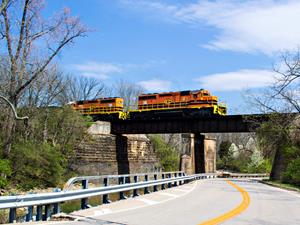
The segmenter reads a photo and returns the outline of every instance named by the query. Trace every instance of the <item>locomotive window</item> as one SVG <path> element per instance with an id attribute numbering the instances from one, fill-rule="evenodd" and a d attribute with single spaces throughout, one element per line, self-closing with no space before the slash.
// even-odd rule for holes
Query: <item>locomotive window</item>
<path id="1" fill-rule="evenodd" d="M 115 101 L 115 99 L 109 99 L 105 100 L 101 100 L 101 103 L 114 103 Z"/>
<path id="2" fill-rule="evenodd" d="M 139 99 L 140 100 L 155 99 L 156 99 L 156 96 L 154 95 L 150 96 L 140 96 Z"/>
<path id="3" fill-rule="evenodd" d="M 80 105 L 84 104 L 84 101 L 77 101 L 77 104 Z"/>
<path id="4" fill-rule="evenodd" d="M 162 97 L 171 96 L 173 95 L 168 93 L 166 94 L 161 94 L 158 96 Z"/>
<path id="5" fill-rule="evenodd" d="M 88 101 L 88 103 L 98 103 L 98 100 L 90 100 L 92 101 Z"/>
<path id="6" fill-rule="evenodd" d="M 190 95 L 190 91 L 181 91 L 180 94 L 182 96 L 186 95 Z"/>

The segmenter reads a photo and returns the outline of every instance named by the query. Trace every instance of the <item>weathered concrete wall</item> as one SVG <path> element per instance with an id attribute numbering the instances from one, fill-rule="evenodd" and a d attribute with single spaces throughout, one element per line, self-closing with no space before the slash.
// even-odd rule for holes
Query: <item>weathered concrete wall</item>
<path id="1" fill-rule="evenodd" d="M 99 134 L 111 134 L 111 126 L 110 122 L 102 121 L 96 121 L 93 125 L 89 127 L 88 132 L 88 133 L 93 135 L 94 134 L 98 135 Z"/>
<path id="2" fill-rule="evenodd" d="M 216 172 L 216 155 L 217 147 L 216 138 L 212 137 L 210 137 L 206 136 L 204 140 L 204 148 L 205 166 L 205 172 L 208 173 L 212 173 Z"/>
<path id="3" fill-rule="evenodd" d="M 90 175 L 113 174 L 117 174 L 118 172 L 117 156 L 116 149 L 116 136 L 112 135 L 106 135 L 101 134 L 97 135 L 92 135 L 81 142 L 78 146 L 76 150 L 76 160 L 72 166 L 79 174 L 84 175 Z"/>
<path id="4" fill-rule="evenodd" d="M 86 175 L 116 174 L 138 173 L 143 172 L 151 172 L 155 170 L 158 161 L 154 153 L 149 139 L 144 135 L 124 135 L 96 134 L 97 130 L 102 132 L 103 129 L 94 128 L 92 134 L 82 142 L 78 146 L 76 150 L 76 162 L 74 162 L 73 167 L 79 174 Z"/>
<path id="5" fill-rule="evenodd" d="M 185 172 L 187 174 L 193 174 L 194 172 L 193 163 L 192 163 L 193 161 L 191 156 L 185 154 L 181 156 L 180 163 L 180 170 Z"/>
<path id="6" fill-rule="evenodd" d="M 154 152 L 150 141 L 146 136 L 147 135 L 124 135 L 127 139 L 127 147 L 128 151 L 129 167 L 130 173 L 147 172 L 151 172 L 156 170 L 156 166 L 158 165 L 158 160 L 156 157 Z"/>
<path id="7" fill-rule="evenodd" d="M 185 144 L 182 146 L 185 146 L 185 153 L 181 157 L 181 170 L 188 174 L 197 173 L 212 173 L 216 172 L 216 140 L 214 137 L 197 134 L 185 134 L 183 139 Z"/>

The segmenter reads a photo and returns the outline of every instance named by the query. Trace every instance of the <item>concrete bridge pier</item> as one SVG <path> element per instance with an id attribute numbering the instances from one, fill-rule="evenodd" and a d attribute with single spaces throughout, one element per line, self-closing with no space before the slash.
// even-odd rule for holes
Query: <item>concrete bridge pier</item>
<path id="1" fill-rule="evenodd" d="M 186 134 L 185 137 L 186 140 L 184 141 L 188 143 L 188 149 L 185 154 L 181 158 L 181 170 L 188 174 L 199 173 L 212 173 L 216 172 L 216 154 L 217 150 L 216 139 L 207 135 L 197 134 Z"/>
<path id="2" fill-rule="evenodd" d="M 123 135 L 116 135 L 116 156 L 117 162 L 118 174 L 130 174 L 130 167 L 128 153 L 128 137 Z"/>
<path id="3" fill-rule="evenodd" d="M 195 134 L 194 135 L 194 143 L 195 141 L 194 148 L 194 153 L 195 173 L 212 173 L 216 172 L 216 154 L 217 150 L 216 139 L 207 135 Z"/>

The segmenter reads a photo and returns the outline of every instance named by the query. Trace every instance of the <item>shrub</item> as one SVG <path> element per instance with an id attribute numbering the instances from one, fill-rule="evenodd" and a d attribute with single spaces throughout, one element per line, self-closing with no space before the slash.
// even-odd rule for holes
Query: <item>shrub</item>
<path id="1" fill-rule="evenodd" d="M 222 141 L 219 148 L 218 154 L 220 159 L 223 159 L 225 157 L 230 157 L 231 155 L 230 148 L 232 144 L 231 142 L 227 141 Z"/>
<path id="2" fill-rule="evenodd" d="M 17 187 L 26 190 L 31 189 L 35 187 L 50 187 L 57 186 L 61 181 L 62 176 L 64 172 L 66 164 L 66 160 L 59 150 L 58 147 L 54 147 L 46 143 L 41 144 L 30 142 L 25 142 L 13 145 L 11 155 L 11 160 L 13 163 L 13 171 L 11 179 Z"/>
<path id="3" fill-rule="evenodd" d="M 179 168 L 179 164 L 180 160 L 178 152 L 172 147 L 166 144 L 162 138 L 158 135 L 151 135 L 150 138 L 151 141 L 155 152 L 160 162 L 160 166 L 162 167 L 163 171 L 177 171 Z"/>
<path id="4" fill-rule="evenodd" d="M 297 158 L 289 162 L 283 176 L 283 180 L 284 182 L 294 184 L 300 186 L 300 157 Z"/>
<path id="5" fill-rule="evenodd" d="M 0 188 L 5 188 L 7 186 L 8 182 L 8 181 L 7 177 L 11 175 L 11 165 L 9 160 L 4 159 L 0 159 Z"/>

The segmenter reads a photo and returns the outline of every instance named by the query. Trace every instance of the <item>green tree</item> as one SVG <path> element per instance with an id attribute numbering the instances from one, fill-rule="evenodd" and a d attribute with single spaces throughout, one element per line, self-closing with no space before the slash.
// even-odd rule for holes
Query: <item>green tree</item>
<path id="1" fill-rule="evenodd" d="M 57 186 L 64 182 L 73 172 L 70 166 L 75 159 L 75 147 L 86 134 L 85 132 L 88 126 L 89 121 L 67 106 L 64 107 L 38 108 L 22 109 L 27 110 L 30 115 L 29 123 L 27 127 L 20 125 L 17 128 L 16 138 L 11 150 L 10 159 L 4 160 L 5 164 L 0 164 L 0 174 L 5 172 L 6 176 L 0 176 L 6 181 L 2 186 L 7 184 L 8 180 L 12 186 L 26 190 L 36 187 L 52 187 Z M 11 170 L 6 170 L 2 172 L 1 168 L 8 168 L 7 165 L 11 165 Z M 45 122 L 45 115 L 47 118 L 47 122 Z"/>
<path id="2" fill-rule="evenodd" d="M 230 153 L 229 151 L 232 144 L 230 141 L 222 141 L 220 144 L 219 150 L 218 154 L 220 159 L 223 159 L 225 157 L 229 157 Z"/>
<path id="3" fill-rule="evenodd" d="M 300 157 L 297 158 L 289 162 L 287 168 L 284 173 L 283 177 L 283 181 L 287 183 L 291 183 L 300 186 Z"/>
<path id="4" fill-rule="evenodd" d="M 13 163 L 13 167 L 12 180 L 16 187 L 27 190 L 38 187 L 42 188 L 45 187 L 54 187 L 58 185 L 61 181 L 62 176 L 65 168 L 66 168 L 67 161 L 60 151 L 58 147 L 51 146 L 50 144 L 44 143 L 24 142 L 19 144 L 15 144 L 12 146 L 11 159 Z"/>
<path id="5" fill-rule="evenodd" d="M 178 152 L 174 148 L 170 146 L 158 135 L 151 135 L 150 138 L 152 144 L 155 152 L 160 162 L 161 168 L 162 166 L 163 171 L 176 171 L 179 169 L 179 165 L 180 159 Z"/>
<path id="6" fill-rule="evenodd" d="M 10 161 L 6 159 L 1 159 L 0 157 L 0 188 L 5 188 L 8 184 L 8 176 L 10 176 L 12 171 L 11 172 L 11 168 Z"/>

